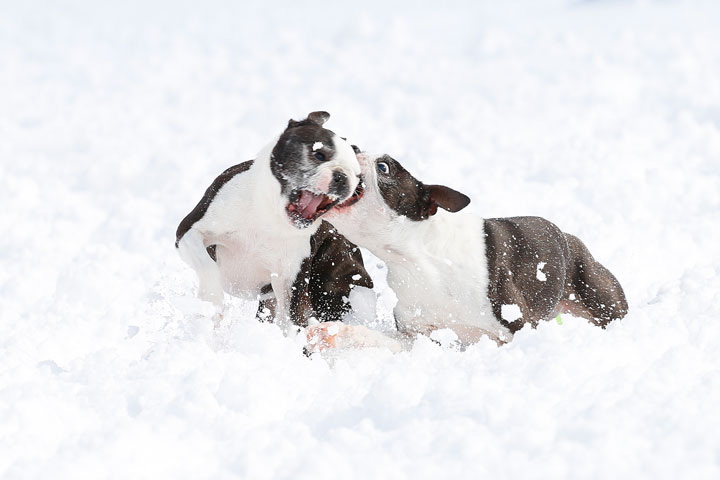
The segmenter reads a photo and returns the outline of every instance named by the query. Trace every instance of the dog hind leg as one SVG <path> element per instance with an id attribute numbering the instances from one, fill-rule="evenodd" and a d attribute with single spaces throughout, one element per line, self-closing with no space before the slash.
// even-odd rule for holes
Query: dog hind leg
<path id="1" fill-rule="evenodd" d="M 178 250 L 181 258 L 190 266 L 194 269 L 198 277 L 199 282 L 198 297 L 202 300 L 211 302 L 219 306 L 223 305 L 224 296 L 220 272 L 216 263 L 210 256 L 205 246 L 203 234 L 192 227 L 178 242 Z"/>
<path id="2" fill-rule="evenodd" d="M 581 240 L 570 234 L 565 234 L 570 252 L 570 261 L 568 265 L 567 280 L 565 291 L 559 306 L 559 311 L 582 317 L 603 328 L 612 320 L 621 319 L 627 314 L 628 306 L 624 291 L 615 276 L 601 264 L 595 260 Z"/>

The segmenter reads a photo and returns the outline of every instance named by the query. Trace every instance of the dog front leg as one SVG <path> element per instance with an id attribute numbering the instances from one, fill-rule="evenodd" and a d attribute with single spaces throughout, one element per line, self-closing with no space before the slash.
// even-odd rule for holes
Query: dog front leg
<path id="1" fill-rule="evenodd" d="M 410 349 L 412 337 L 399 332 L 388 334 L 368 328 L 362 325 L 346 325 L 339 322 L 325 322 L 310 327 L 305 331 L 307 342 L 305 353 L 312 353 L 332 349 L 355 348 L 386 348 L 394 353 Z"/>
<path id="2" fill-rule="evenodd" d="M 271 280 L 271 284 L 274 292 L 276 301 L 275 306 L 275 322 L 282 330 L 285 335 L 289 334 L 293 325 L 291 317 L 291 302 L 292 282 L 278 276 L 274 276 Z"/>
<path id="3" fill-rule="evenodd" d="M 201 300 L 213 302 L 217 307 L 222 307 L 224 300 L 224 295 L 220 272 L 217 265 L 209 255 L 204 244 L 204 235 L 200 232 L 192 227 L 180 240 L 178 244 L 178 251 L 182 259 L 195 270 L 199 280 L 198 296 Z"/>

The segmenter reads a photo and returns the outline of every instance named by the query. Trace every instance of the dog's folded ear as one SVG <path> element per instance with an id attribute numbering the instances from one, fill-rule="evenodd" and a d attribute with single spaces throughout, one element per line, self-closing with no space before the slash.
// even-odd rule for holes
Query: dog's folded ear
<path id="1" fill-rule="evenodd" d="M 308 114 L 307 119 L 309 121 L 316 124 L 316 125 L 321 126 L 330 118 L 330 113 L 323 111 L 316 111 Z"/>
<path id="2" fill-rule="evenodd" d="M 287 128 L 290 128 L 304 124 L 312 123 L 318 126 L 322 126 L 330 117 L 330 113 L 323 111 L 316 111 L 308 114 L 307 118 L 300 121 L 296 121 L 292 119 L 289 120 Z"/>
<path id="3" fill-rule="evenodd" d="M 426 185 L 425 187 L 429 193 L 430 206 L 429 209 L 429 216 L 434 215 L 439 207 L 451 212 L 458 212 L 467 206 L 471 201 L 469 197 L 457 191 L 442 185 Z"/>

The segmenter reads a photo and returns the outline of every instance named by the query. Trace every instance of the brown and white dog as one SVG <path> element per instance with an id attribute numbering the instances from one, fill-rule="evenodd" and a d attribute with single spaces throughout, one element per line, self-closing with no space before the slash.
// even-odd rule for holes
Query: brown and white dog
<path id="1" fill-rule="evenodd" d="M 622 287 L 612 273 L 595 260 L 585 246 L 577 237 L 563 232 L 553 223 L 538 217 L 521 217 L 486 219 L 458 212 L 469 204 L 470 199 L 461 193 L 442 185 L 426 185 L 414 178 L 400 163 L 388 156 L 358 153 L 364 179 L 364 195 L 352 206 L 334 211 L 328 218 L 349 240 L 367 249 L 387 263 L 388 283 L 399 299 L 394 311 L 399 335 L 387 336 L 360 326 L 319 324 L 306 331 L 309 351 L 346 346 L 385 346 L 396 352 L 408 345 L 407 339 L 441 329 L 452 329 L 461 345 L 470 345 L 486 334 L 499 344 L 508 343 L 524 324 L 535 325 L 564 311 L 584 318 L 601 327 L 627 314 L 628 306 Z"/>
<path id="2" fill-rule="evenodd" d="M 320 217 L 337 205 L 351 198 L 359 183 L 360 168 L 354 150 L 345 140 L 323 127 L 330 115 L 325 112 L 312 112 L 302 121 L 290 120 L 286 129 L 260 152 L 255 160 L 242 163 L 228 169 L 215 179 L 195 208 L 181 221 L 176 233 L 176 246 L 182 259 L 196 271 L 199 279 L 199 298 L 223 306 L 224 292 L 249 300 L 269 300 L 274 293 L 274 318 L 284 327 L 305 322 L 307 316 L 301 312 L 309 288 L 298 288 L 307 285 L 312 271 L 324 268 L 322 257 L 331 266 L 334 257 L 342 258 L 347 247 L 328 236 L 327 227 L 316 237 L 311 238 L 320 225 Z M 370 278 L 362 268 L 358 284 L 366 285 Z M 325 251 L 325 257 L 316 256 Z"/>

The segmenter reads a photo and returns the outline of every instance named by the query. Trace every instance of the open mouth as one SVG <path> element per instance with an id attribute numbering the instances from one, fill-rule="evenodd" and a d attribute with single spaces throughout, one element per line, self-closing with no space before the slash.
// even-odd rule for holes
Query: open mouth
<path id="1" fill-rule="evenodd" d="M 311 224 L 322 215 L 330 210 L 338 201 L 338 197 L 325 194 L 312 192 L 308 190 L 296 190 L 291 193 L 290 197 L 291 201 L 287 205 L 286 210 L 288 215 L 295 225 L 300 228 L 305 228 Z"/>
<path id="2" fill-rule="evenodd" d="M 340 204 L 334 207 L 337 209 L 341 209 L 346 208 L 356 203 L 364 194 L 365 185 L 364 180 L 362 176 L 360 176 L 358 184 L 354 192 L 347 200 Z"/>

